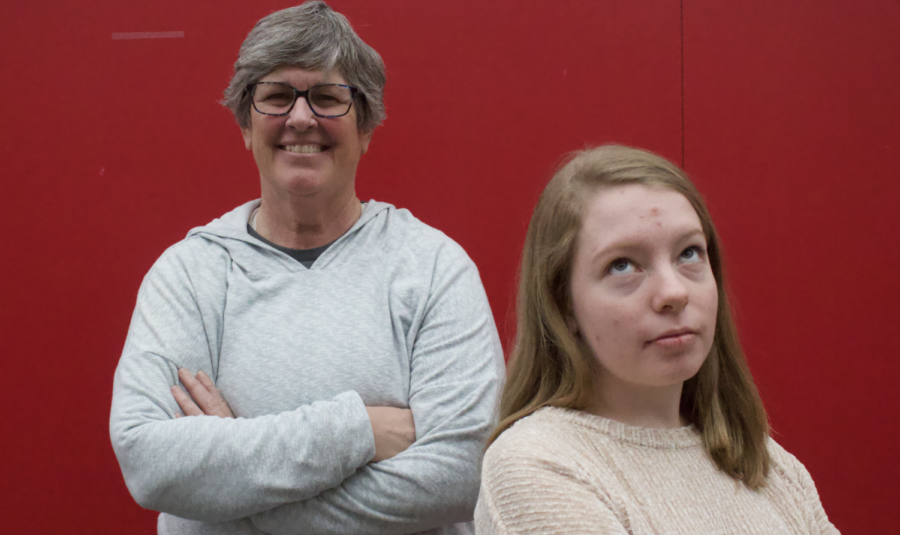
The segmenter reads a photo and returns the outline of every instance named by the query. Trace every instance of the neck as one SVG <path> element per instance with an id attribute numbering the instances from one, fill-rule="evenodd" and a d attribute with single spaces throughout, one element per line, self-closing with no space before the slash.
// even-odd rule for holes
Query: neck
<path id="1" fill-rule="evenodd" d="M 352 190 L 346 194 L 335 198 L 325 199 L 318 195 L 286 199 L 263 191 L 261 203 L 256 220 L 256 231 L 266 239 L 280 246 L 295 249 L 308 249 L 325 245 L 337 239 L 353 226 L 362 214 L 362 206 Z"/>
<path id="2" fill-rule="evenodd" d="M 680 401 L 683 383 L 659 387 L 650 387 L 626 383 L 612 376 L 607 372 L 602 372 L 594 381 L 594 395 L 590 403 L 584 410 L 589 413 L 597 415 L 636 427 L 653 428 L 677 428 L 686 425 L 680 414 Z"/>

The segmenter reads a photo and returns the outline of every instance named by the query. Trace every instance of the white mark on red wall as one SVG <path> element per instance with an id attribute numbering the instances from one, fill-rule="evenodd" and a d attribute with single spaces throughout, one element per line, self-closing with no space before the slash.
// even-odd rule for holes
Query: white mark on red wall
<path id="1" fill-rule="evenodd" d="M 103 176 L 105 172 L 105 168 L 101 168 L 99 172 L 99 176 Z"/>
<path id="2" fill-rule="evenodd" d="M 112 33 L 112 40 L 118 40 L 143 39 L 178 38 L 182 38 L 186 35 L 184 31 L 167 31 L 163 32 L 116 32 Z"/>

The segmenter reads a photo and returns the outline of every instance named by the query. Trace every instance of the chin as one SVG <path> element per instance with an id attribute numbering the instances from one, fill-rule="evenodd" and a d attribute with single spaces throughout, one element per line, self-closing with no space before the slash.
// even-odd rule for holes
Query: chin
<path id="1" fill-rule="evenodd" d="M 295 174 L 291 176 L 282 176 L 272 181 L 278 189 L 297 195 L 306 195 L 313 194 L 326 189 L 328 182 L 320 176 L 303 173 L 305 174 Z"/>
<path id="2" fill-rule="evenodd" d="M 667 370 L 663 377 L 659 377 L 659 386 L 667 386 L 682 383 L 696 376 L 705 361 L 705 356 L 703 357 L 690 357 L 678 362 L 674 366 Z"/>

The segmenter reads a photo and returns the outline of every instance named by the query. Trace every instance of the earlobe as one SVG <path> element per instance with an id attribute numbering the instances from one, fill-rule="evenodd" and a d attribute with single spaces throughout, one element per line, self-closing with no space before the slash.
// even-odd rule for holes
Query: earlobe
<path id="1" fill-rule="evenodd" d="M 366 155 L 372 136 L 373 132 L 371 130 L 370 132 L 361 134 L 360 139 L 361 153 Z"/>
<path id="2" fill-rule="evenodd" d="M 241 128 L 242 135 L 245 145 L 246 150 L 252 150 L 252 132 L 250 128 Z"/>

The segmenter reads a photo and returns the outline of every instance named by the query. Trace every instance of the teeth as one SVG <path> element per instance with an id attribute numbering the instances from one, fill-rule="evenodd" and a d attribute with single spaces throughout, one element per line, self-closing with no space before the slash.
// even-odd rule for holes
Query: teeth
<path id="1" fill-rule="evenodd" d="M 323 151 L 323 147 L 319 145 L 290 145 L 283 148 L 290 152 L 296 153 L 307 154 L 318 153 Z"/>

